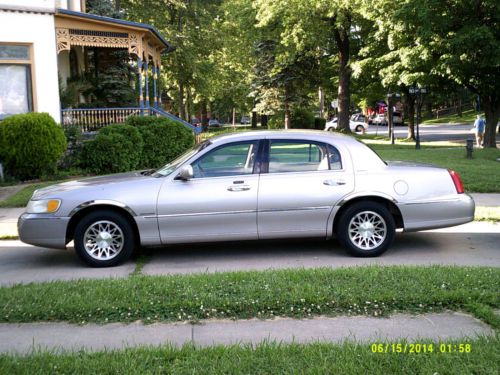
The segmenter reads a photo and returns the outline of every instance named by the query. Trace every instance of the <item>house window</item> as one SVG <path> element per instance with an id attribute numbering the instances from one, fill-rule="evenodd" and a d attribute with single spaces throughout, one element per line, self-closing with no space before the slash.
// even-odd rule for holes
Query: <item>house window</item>
<path id="1" fill-rule="evenodd" d="M 0 44 L 0 119 L 10 115 L 33 111 L 32 82 L 32 63 L 30 46 L 26 45 Z"/>

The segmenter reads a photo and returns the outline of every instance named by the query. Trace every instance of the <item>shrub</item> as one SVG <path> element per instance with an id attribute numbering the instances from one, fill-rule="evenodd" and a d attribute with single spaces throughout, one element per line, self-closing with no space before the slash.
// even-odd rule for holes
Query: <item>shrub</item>
<path id="1" fill-rule="evenodd" d="M 164 117 L 155 117 L 151 116 L 145 117 L 138 117 L 134 116 L 127 119 L 127 124 L 136 126 L 142 136 L 143 142 L 142 156 L 140 164 L 141 168 L 156 168 L 161 167 L 181 154 L 194 144 L 194 134 L 182 124 Z"/>
<path id="2" fill-rule="evenodd" d="M 64 169 L 70 169 L 78 163 L 79 158 L 83 145 L 83 135 L 81 127 L 77 125 L 71 125 L 64 128 L 64 133 L 66 138 L 67 144 L 67 148 L 63 156 L 59 162 L 58 167 Z"/>
<path id="3" fill-rule="evenodd" d="M 63 154 L 66 148 L 66 139 L 62 129 L 48 113 L 29 113 L 27 114 L 14 115 L 6 118 L 0 122 L 0 156 L 5 162 L 8 173 L 22 180 L 37 178 L 46 173 L 51 173 L 55 171 L 56 167 L 56 163 Z"/>
<path id="4" fill-rule="evenodd" d="M 315 123 L 313 114 L 309 111 L 305 109 L 298 108 L 293 111 L 292 116 L 291 122 L 292 124 L 292 128 L 299 129 L 310 129 L 314 128 Z"/>
<path id="5" fill-rule="evenodd" d="M 284 129 L 284 119 L 283 117 L 278 115 L 275 115 L 270 118 L 269 119 L 267 125 L 268 129 Z"/>
<path id="6" fill-rule="evenodd" d="M 80 157 L 80 166 L 98 174 L 107 173 L 115 173 L 129 171 L 138 168 L 141 158 L 143 143 L 142 138 L 137 128 L 129 125 L 110 125 L 100 130 L 95 139 L 85 142 Z"/>
<path id="7" fill-rule="evenodd" d="M 314 120 L 314 128 L 318 130 L 323 130 L 325 127 L 326 123 L 326 119 L 318 117 L 315 117 Z"/>

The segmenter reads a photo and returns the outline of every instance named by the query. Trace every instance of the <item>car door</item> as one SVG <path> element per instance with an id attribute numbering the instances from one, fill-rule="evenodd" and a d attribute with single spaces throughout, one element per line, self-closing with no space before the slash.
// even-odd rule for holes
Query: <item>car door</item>
<path id="1" fill-rule="evenodd" d="M 354 189 L 354 176 L 350 163 L 343 159 L 337 147 L 325 143 L 308 140 L 280 139 L 271 139 L 266 142 L 264 164 L 259 183 L 258 212 L 258 230 L 259 238 L 302 237 L 322 237 L 327 235 L 327 223 L 334 204 Z"/>
<path id="2" fill-rule="evenodd" d="M 245 141 L 225 144 L 210 150 L 191 163 L 193 170 L 193 178 L 186 181 L 175 178 L 165 183 L 161 188 L 158 198 L 158 221 L 161 239 L 164 244 L 187 242 L 198 242 L 218 240 L 257 239 L 257 226 L 256 222 L 257 196 L 259 177 L 258 171 L 254 169 L 259 147 L 259 141 Z"/>

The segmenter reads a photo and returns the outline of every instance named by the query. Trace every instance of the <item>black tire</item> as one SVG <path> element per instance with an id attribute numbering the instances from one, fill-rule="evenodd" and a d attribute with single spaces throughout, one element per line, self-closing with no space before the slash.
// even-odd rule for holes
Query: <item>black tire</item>
<path id="1" fill-rule="evenodd" d="M 339 220 L 336 232 L 337 237 L 340 242 L 347 250 L 351 255 L 359 257 L 372 257 L 379 256 L 387 250 L 393 241 L 395 234 L 395 222 L 393 217 L 389 211 L 384 205 L 374 202 L 361 202 L 353 204 L 345 210 Z M 379 220 L 385 224 L 385 236 L 382 238 L 369 237 L 372 239 L 366 239 L 362 236 L 358 237 L 358 241 L 366 243 L 366 248 L 361 247 L 363 244 L 356 243 L 350 235 L 350 229 L 351 221 L 356 220 L 363 217 L 368 218 L 373 218 L 381 228 Z M 355 228 L 352 231 L 354 238 L 356 235 Z M 372 241 L 371 246 L 369 241 Z"/>
<path id="2" fill-rule="evenodd" d="M 131 224 L 124 216 L 116 212 L 108 210 L 98 210 L 90 213 L 82 218 L 77 224 L 75 228 L 74 241 L 74 245 L 75 251 L 79 258 L 91 267 L 110 267 L 118 265 L 129 259 L 135 247 L 135 233 Z M 118 235 L 121 239 L 121 249 L 116 251 L 116 254 L 111 255 L 107 258 L 103 255 L 100 260 L 96 254 L 94 257 L 86 250 L 85 241 L 86 232 L 91 227 L 97 225 L 100 221 L 104 225 L 109 225 L 112 230 L 118 231 Z M 121 230 L 121 237 L 119 232 Z"/>
<path id="3" fill-rule="evenodd" d="M 356 125 L 355 131 L 359 133 L 360 132 L 362 132 L 364 128 L 362 125 L 358 125 L 357 127 Z"/>

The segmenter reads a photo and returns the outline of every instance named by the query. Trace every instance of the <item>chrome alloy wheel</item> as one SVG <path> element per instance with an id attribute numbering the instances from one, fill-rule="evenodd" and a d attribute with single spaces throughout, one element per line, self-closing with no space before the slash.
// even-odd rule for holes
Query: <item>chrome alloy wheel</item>
<path id="1" fill-rule="evenodd" d="M 362 250 L 373 250 L 383 243 L 387 235 L 387 228 L 385 220 L 377 213 L 372 211 L 362 211 L 355 215 L 351 220 L 348 227 L 349 238 L 355 246 Z"/>
<path id="2" fill-rule="evenodd" d="M 98 221 L 90 225 L 85 232 L 83 240 L 86 252 L 94 259 L 103 261 L 112 259 L 120 253 L 124 245 L 124 236 L 122 230 L 118 225 L 110 221 L 104 220 L 102 221 Z"/>

